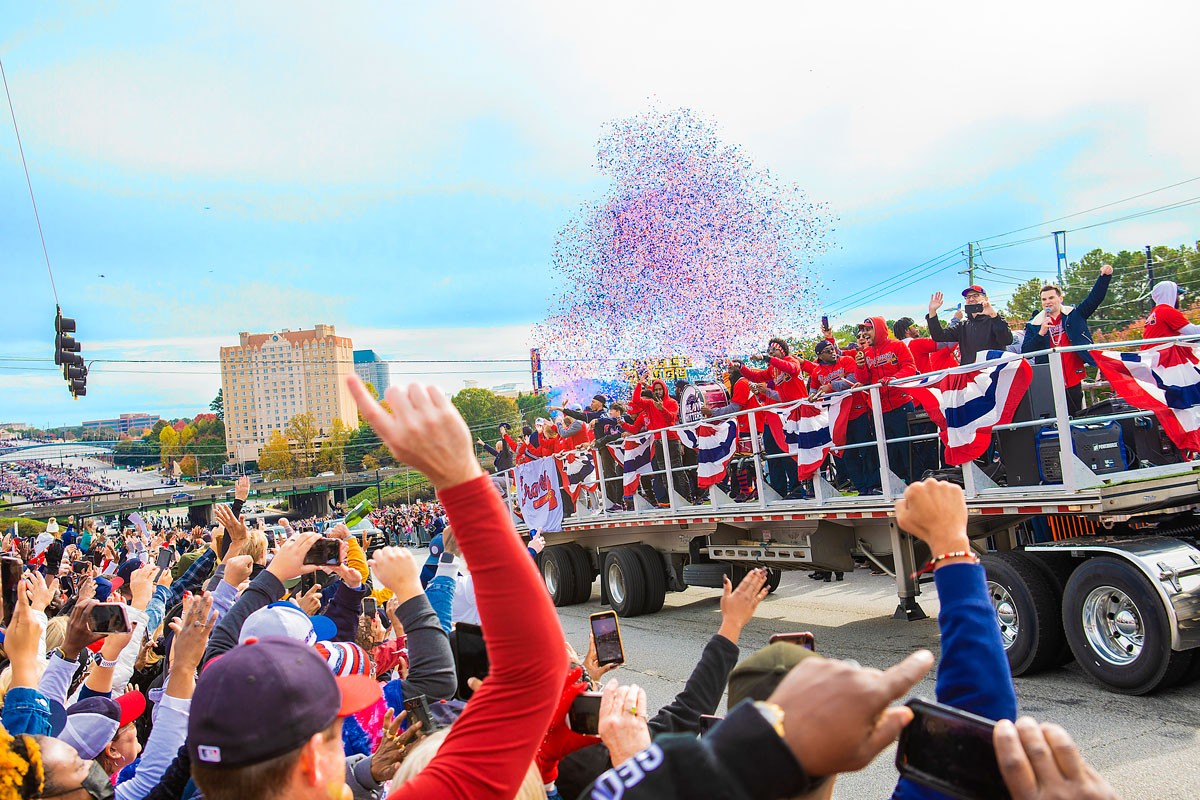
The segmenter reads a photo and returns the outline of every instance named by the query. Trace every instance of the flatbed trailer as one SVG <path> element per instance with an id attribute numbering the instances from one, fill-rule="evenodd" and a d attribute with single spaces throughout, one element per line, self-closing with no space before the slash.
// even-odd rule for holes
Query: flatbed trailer
<path id="1" fill-rule="evenodd" d="M 1124 471 L 1098 476 L 1076 457 L 1068 436 L 1058 447 L 1062 480 L 1048 485 L 1004 486 L 993 483 L 973 461 L 963 465 L 961 478 L 968 508 L 968 537 L 984 563 L 1000 630 L 1014 675 L 1031 674 L 1075 659 L 1087 674 L 1114 691 L 1141 695 L 1200 675 L 1200 468 L 1200 462 L 1184 461 L 1152 466 L 1136 462 Z M 637 511 L 608 511 L 600 491 L 565 520 L 561 531 L 544 533 L 548 545 L 538 560 L 547 588 L 557 606 L 587 602 L 597 575 L 601 578 L 600 601 L 626 617 L 660 611 L 666 592 L 697 586 L 720 588 L 726 576 L 735 582 L 751 568 L 767 567 L 772 592 L 785 570 L 851 571 L 863 558 L 894 578 L 899 601 L 893 618 L 910 621 L 926 618 L 919 601 L 923 579 L 914 575 L 931 555 L 923 543 L 898 527 L 893 503 L 905 486 L 888 467 L 887 443 L 926 441 L 937 434 L 873 441 L 881 460 L 882 496 L 844 495 L 817 473 L 812 482 L 813 499 L 781 499 L 764 479 L 767 456 L 757 435 L 752 435 L 756 498 L 739 504 L 715 486 L 698 505 L 677 495 L 668 474 L 686 467 L 666 463 L 662 471 L 671 507 L 653 508 L 639 498 Z M 995 430 L 1040 426 L 1068 427 L 1060 351 L 1049 351 L 1056 412 L 1053 418 L 1013 423 Z M 1152 418 L 1151 411 L 1137 411 L 1088 421 Z M 871 393 L 873 410 L 879 408 L 878 386 L 860 388 Z M 1050 536 L 1031 537 L 1034 521 Z M 881 415 L 875 411 L 875 431 L 883 430 Z"/>

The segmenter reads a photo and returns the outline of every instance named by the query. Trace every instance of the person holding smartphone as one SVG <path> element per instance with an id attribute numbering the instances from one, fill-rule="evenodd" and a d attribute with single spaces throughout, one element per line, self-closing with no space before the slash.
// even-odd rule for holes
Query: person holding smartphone
<path id="1" fill-rule="evenodd" d="M 929 302 L 926 319 L 931 339 L 937 342 L 954 342 L 959 344 L 959 363 L 964 364 L 973 363 L 978 354 L 991 350 L 1003 350 L 1014 341 L 1006 319 L 992 305 L 983 287 L 974 284 L 961 291 L 965 304 L 966 319 L 962 324 L 947 328 L 942 326 L 937 313 L 945 301 L 942 292 L 933 293 Z"/>

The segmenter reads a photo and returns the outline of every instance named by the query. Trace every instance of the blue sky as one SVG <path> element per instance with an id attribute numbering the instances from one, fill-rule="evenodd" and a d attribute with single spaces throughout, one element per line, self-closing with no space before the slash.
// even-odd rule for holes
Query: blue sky
<path id="1" fill-rule="evenodd" d="M 549 266 L 555 232 L 605 185 L 594 169 L 595 143 L 604 122 L 657 106 L 696 108 L 763 167 L 829 205 L 838 218 L 833 247 L 814 267 L 828 284 L 827 302 L 971 241 L 1200 176 L 1200 112 L 1191 98 L 1193 35 L 1200 12 L 1181 3 L 1091 4 L 1085 17 L 1074 3 L 1006 4 L 1001 11 L 937 5 L 629 3 L 581 4 L 508 2 L 423 4 L 205 3 L 9 4 L 0 31 L 0 44 L 62 304 L 77 319 L 88 358 L 212 358 L 241 331 L 330 324 L 389 359 L 520 359 L 527 354 L 529 325 L 541 319 L 554 286 Z M 72 401 L 49 363 L 0 362 L 0 421 L 62 424 L 134 410 L 186 416 L 203 409 L 220 384 L 215 365 L 97 364 L 85 400 Z M 0 276 L 6 325 L 0 357 L 50 357 L 53 302 L 9 118 L 0 119 Z M 1200 229 L 1194 207 L 1069 236 L 1069 252 L 1196 240 Z M 960 289 L 959 265 L 951 264 L 911 286 L 838 307 L 837 320 L 873 313 L 919 315 L 931 291 Z M 488 385 L 527 378 L 521 366 L 474 363 L 391 367 L 454 391 L 469 377 Z M 997 269 L 1053 271 L 1054 248 L 1048 240 L 987 254 Z M 1086 224 L 1200 194 L 1199 182 L 1062 223 Z M 1011 287 L 994 277 L 985 283 L 999 301 Z"/>

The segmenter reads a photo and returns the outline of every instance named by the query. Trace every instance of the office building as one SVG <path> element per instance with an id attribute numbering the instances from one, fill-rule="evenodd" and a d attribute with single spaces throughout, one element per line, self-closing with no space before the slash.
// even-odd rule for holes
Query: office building
<path id="1" fill-rule="evenodd" d="M 108 419 L 85 421 L 81 423 L 82 427 L 87 430 L 109 429 L 113 431 L 119 436 L 140 436 L 146 431 L 152 429 L 159 420 L 160 416 L 143 413 L 120 414 L 117 419 Z"/>
<path id="2" fill-rule="evenodd" d="M 345 383 L 353 367 L 353 347 L 350 338 L 336 336 L 334 326 L 318 324 L 311 330 L 293 331 L 286 329 L 277 332 L 254 334 L 242 331 L 238 346 L 222 347 L 220 353 L 228 458 L 239 462 L 254 461 L 274 431 L 284 431 L 291 418 L 304 413 L 310 413 L 321 435 L 329 433 L 335 419 L 341 419 L 347 428 L 357 427 L 357 411 Z"/>
<path id="3" fill-rule="evenodd" d="M 374 350 L 353 350 L 354 371 L 363 382 L 371 384 L 375 389 L 381 398 L 390 384 L 390 375 L 388 365 L 385 361 L 380 360 Z"/>

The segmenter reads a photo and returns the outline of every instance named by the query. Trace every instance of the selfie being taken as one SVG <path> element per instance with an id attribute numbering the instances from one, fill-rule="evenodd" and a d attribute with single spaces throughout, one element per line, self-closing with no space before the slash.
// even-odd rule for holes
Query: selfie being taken
<path id="1" fill-rule="evenodd" d="M 1200 7 L 1152 0 L 1119 11 L 1052 0 L 1037 5 L 716 3 L 323 4 L 274 0 L 188 4 L 122 0 L 98 5 L 10 4 L 0 31 L 0 191 L 5 327 L 0 366 L 0 800 L 885 800 L 1193 800 L 1200 795 L 1200 287 L 1200 113 L 1187 90 Z"/>

